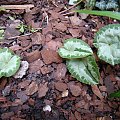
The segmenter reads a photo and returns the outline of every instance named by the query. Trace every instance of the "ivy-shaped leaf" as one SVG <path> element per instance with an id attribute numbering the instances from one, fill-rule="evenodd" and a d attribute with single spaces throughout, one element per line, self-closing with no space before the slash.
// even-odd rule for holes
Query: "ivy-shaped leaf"
<path id="1" fill-rule="evenodd" d="M 92 50 L 89 46 L 88 44 L 83 41 L 79 39 L 73 38 L 65 40 L 64 45 L 63 47 L 58 50 L 60 51 L 58 51 L 60 56 L 63 58 L 69 58 L 67 59 L 76 58 L 82 58 L 93 54 Z"/>
<path id="2" fill-rule="evenodd" d="M 7 48 L 2 48 L 4 49 L 0 49 L 0 78 L 4 76 L 7 77 L 9 77 L 15 74 L 19 68 L 20 66 L 20 57 L 16 55 L 14 55 L 14 53 L 10 50 Z"/>
<path id="3" fill-rule="evenodd" d="M 98 57 L 108 63 L 114 65 L 120 63 L 120 24 L 111 24 L 109 25 L 108 25 L 100 29 L 97 33 L 94 40 L 94 45 L 97 49 L 98 47 Z"/>
<path id="4" fill-rule="evenodd" d="M 69 71 L 74 78 L 75 76 L 75 78 L 83 83 L 88 84 L 98 84 L 99 82 L 100 75 L 99 74 L 99 70 L 95 61 L 94 57 L 93 56 L 89 56 L 84 58 L 79 59 L 75 59 L 67 60 L 67 66 Z"/>

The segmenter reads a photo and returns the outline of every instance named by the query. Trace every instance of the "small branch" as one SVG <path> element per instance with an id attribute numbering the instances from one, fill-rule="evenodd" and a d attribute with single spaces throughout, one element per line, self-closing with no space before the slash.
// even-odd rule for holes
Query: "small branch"
<path id="1" fill-rule="evenodd" d="M 80 0 L 79 2 L 67 9 L 58 13 L 62 14 L 70 10 L 80 4 L 83 0 Z"/>
<path id="2" fill-rule="evenodd" d="M 1 5 L 0 8 L 11 9 L 22 9 L 33 8 L 35 6 L 32 4 L 28 4 L 24 5 Z"/>
<path id="3" fill-rule="evenodd" d="M 32 4 L 27 4 L 25 5 L 1 5 L 0 8 L 3 8 L 7 10 L 16 9 L 25 9 L 26 11 L 30 11 L 30 8 L 33 8 L 35 6 Z"/>
<path id="4" fill-rule="evenodd" d="M 43 28 L 36 28 L 36 31 L 32 33 L 28 33 L 23 35 L 11 37 L 7 38 L 9 40 L 21 37 L 28 36 L 32 34 L 37 32 Z"/>

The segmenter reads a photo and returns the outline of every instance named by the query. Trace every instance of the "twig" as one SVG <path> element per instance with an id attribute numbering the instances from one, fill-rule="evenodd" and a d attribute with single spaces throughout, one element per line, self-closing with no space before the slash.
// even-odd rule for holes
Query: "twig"
<path id="1" fill-rule="evenodd" d="M 30 33 L 26 34 L 18 36 L 11 37 L 7 38 L 9 40 L 21 37 L 28 36 L 32 34 L 33 33 Z"/>
<path id="2" fill-rule="evenodd" d="M 24 5 L 1 5 L 0 8 L 9 9 L 22 9 L 33 8 L 35 6 L 32 4 L 28 4 Z"/>
<path id="3" fill-rule="evenodd" d="M 40 31 L 38 30 L 42 30 L 42 28 L 36 28 L 35 27 L 36 31 L 32 33 L 28 33 L 23 35 L 11 37 L 7 38 L 9 40 L 21 37 L 28 36 L 34 33 Z"/>
<path id="4" fill-rule="evenodd" d="M 27 13 L 28 12 L 29 12 L 31 7 L 32 8 L 35 6 L 32 4 L 27 4 L 25 5 L 1 5 L 0 8 L 3 8 L 7 10 L 14 9 L 25 9 Z"/>
<path id="5" fill-rule="evenodd" d="M 74 12 L 70 12 L 62 14 L 64 16 L 66 16 L 74 14 Z"/>
<path id="6" fill-rule="evenodd" d="M 62 14 L 70 10 L 80 4 L 83 0 L 80 0 L 79 2 L 67 9 L 58 13 Z"/>

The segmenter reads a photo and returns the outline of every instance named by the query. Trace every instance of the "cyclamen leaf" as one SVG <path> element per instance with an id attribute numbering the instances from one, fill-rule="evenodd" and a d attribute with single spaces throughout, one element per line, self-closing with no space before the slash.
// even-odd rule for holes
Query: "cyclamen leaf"
<path id="1" fill-rule="evenodd" d="M 75 76 L 75 78 L 83 83 L 88 84 L 94 84 L 92 85 L 100 83 L 99 82 L 100 75 L 99 74 L 99 70 L 95 61 L 94 57 L 92 56 L 88 56 L 88 57 L 80 59 L 75 59 L 67 60 L 67 66 L 69 71 L 74 78 Z"/>
<path id="2" fill-rule="evenodd" d="M 111 24 L 109 25 L 108 25 L 100 29 L 96 34 L 94 41 L 94 45 L 97 49 L 98 47 L 98 53 L 97 53 L 99 58 L 110 64 L 114 65 L 120 63 L 120 24 Z"/>
<path id="3" fill-rule="evenodd" d="M 16 55 L 14 55 L 12 51 L 11 51 L 7 48 L 2 48 L 4 49 L 0 49 L 0 78 L 4 76 L 7 77 L 9 77 L 15 74 L 19 68 L 20 66 L 20 57 Z"/>
<path id="4" fill-rule="evenodd" d="M 65 40 L 64 45 L 62 48 L 60 48 L 58 52 L 59 54 L 62 58 L 66 58 L 70 59 L 73 58 L 82 58 L 93 54 L 92 50 L 89 46 L 88 44 L 81 40 L 80 39 L 72 38 L 73 39 L 69 39 Z"/>

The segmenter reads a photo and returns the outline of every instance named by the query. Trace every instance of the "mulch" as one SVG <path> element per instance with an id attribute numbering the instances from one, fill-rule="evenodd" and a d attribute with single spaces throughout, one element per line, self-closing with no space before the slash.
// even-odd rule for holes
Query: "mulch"
<path id="1" fill-rule="evenodd" d="M 120 103 L 119 99 L 113 99 L 107 98 L 109 94 L 120 89 L 120 66 L 118 65 L 112 66 L 100 60 L 96 57 L 96 60 L 99 67 L 100 73 L 100 84 L 92 86 L 84 84 L 78 81 L 71 76 L 66 67 L 65 60 L 61 58 L 58 54 L 58 49 L 62 46 L 65 39 L 71 38 L 75 37 L 81 39 L 90 45 L 96 54 L 96 50 L 93 45 L 93 41 L 95 33 L 102 27 L 108 24 L 117 23 L 120 22 L 106 17 L 102 17 L 87 15 L 72 13 L 68 11 L 62 14 L 59 14 L 67 7 L 69 7 L 68 2 L 64 0 L 55 1 L 47 0 L 42 1 L 32 0 L 24 1 L 20 0 L 16 1 L 14 0 L 6 1 L 0 0 L 0 4 L 26 4 L 31 3 L 35 5 L 28 13 L 24 10 L 11 10 L 4 12 L 0 12 L 0 26 L 5 28 L 5 39 L 0 42 L 0 47 L 8 47 L 21 57 L 22 64 L 21 65 L 22 73 L 22 77 L 16 76 L 11 77 L 7 78 L 0 78 L 0 119 L 3 120 L 120 120 Z M 16 28 L 22 21 L 26 26 L 30 26 L 35 29 L 40 29 L 36 32 L 32 34 L 30 30 L 26 29 L 24 33 L 20 33 L 20 31 Z M 14 17 L 14 20 L 11 20 L 9 16 Z"/>

